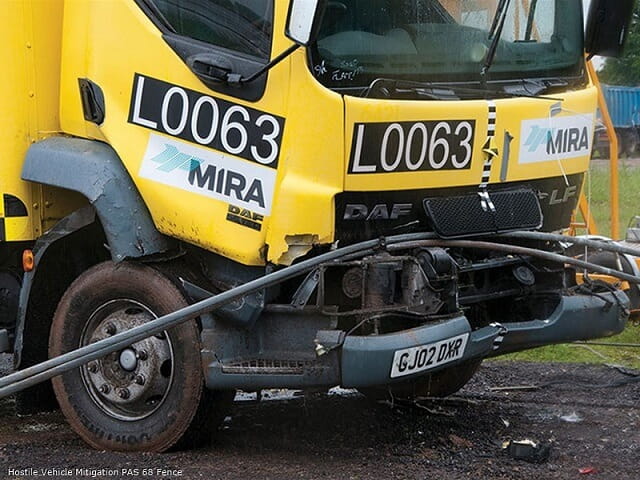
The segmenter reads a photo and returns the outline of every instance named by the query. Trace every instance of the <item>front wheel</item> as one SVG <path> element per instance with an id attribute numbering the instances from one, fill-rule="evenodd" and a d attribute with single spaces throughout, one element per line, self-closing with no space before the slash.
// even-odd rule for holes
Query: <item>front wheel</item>
<path id="1" fill-rule="evenodd" d="M 202 440 L 202 424 L 221 420 L 216 412 L 221 412 L 231 395 L 221 392 L 203 393 L 203 375 L 200 356 L 200 338 L 196 321 L 189 321 L 162 333 L 135 343 L 124 349 L 54 378 L 52 383 L 60 407 L 72 428 L 90 445 L 100 450 L 141 451 L 165 451 L 181 441 Z M 53 357 L 106 338 L 187 306 L 187 300 L 171 280 L 153 268 L 138 264 L 105 262 L 92 268 L 80 276 L 69 288 L 61 300 L 54 316 L 49 341 L 49 354 Z"/>

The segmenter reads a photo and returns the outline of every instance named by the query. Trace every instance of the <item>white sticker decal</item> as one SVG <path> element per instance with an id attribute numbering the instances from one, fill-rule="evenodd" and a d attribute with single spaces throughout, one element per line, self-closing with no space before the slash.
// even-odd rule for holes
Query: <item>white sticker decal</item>
<path id="1" fill-rule="evenodd" d="M 449 170 L 467 170 L 471 168 L 475 127 L 475 120 L 451 120 L 447 121 L 434 121 L 382 123 L 355 123 L 348 174 L 378 174 L 402 172 Z"/>
<path id="2" fill-rule="evenodd" d="M 594 129 L 594 114 L 586 114 L 562 117 L 554 117 L 522 121 L 521 133 L 519 163 L 524 164 L 560 160 L 589 156 L 591 151 Z"/>
<path id="3" fill-rule="evenodd" d="M 236 104 L 222 99 L 139 74 L 135 74 L 128 122 L 199 145 L 269 167 L 277 169 L 285 123 L 284 118 L 243 105 Z"/>
<path id="4" fill-rule="evenodd" d="M 391 378 L 395 378 L 413 374 L 428 370 L 453 361 L 461 359 L 464 355 L 469 335 L 470 334 L 466 333 L 455 337 L 449 338 L 433 343 L 409 348 L 395 351 L 390 376 Z"/>
<path id="5" fill-rule="evenodd" d="M 160 183 L 243 207 L 262 215 L 268 216 L 271 210 L 276 178 L 276 170 L 253 163 L 247 162 L 219 152 L 194 146 L 155 134 L 151 134 L 147 148 L 139 173 L 141 177 Z"/>

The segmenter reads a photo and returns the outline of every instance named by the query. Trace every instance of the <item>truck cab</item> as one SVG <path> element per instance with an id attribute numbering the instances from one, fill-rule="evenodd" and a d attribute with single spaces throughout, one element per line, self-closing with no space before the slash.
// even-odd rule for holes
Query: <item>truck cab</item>
<path id="1" fill-rule="evenodd" d="M 469 6 L 463 2 L 427 2 L 437 6 L 418 7 L 414 2 L 329 2 L 315 45 L 297 51 L 263 75 L 250 82 L 235 85 L 227 81 L 229 75 L 249 76 L 292 45 L 285 35 L 288 2 L 91 2 L 65 15 L 63 53 L 61 127 L 66 133 L 107 142 L 122 160 L 160 232 L 247 265 L 288 264 L 313 246 L 386 234 L 407 224 L 427 226 L 421 200 L 444 188 L 465 194 L 485 183 L 498 190 L 524 182 L 549 200 L 556 189 L 564 203 L 542 202 L 546 230 L 556 230 L 566 225 L 577 201 L 592 145 L 596 93 L 586 74 L 583 52 L 583 25 L 580 2 L 539 1 L 531 17 L 510 8 L 491 68 L 483 81 L 480 75 L 492 18 L 490 4 Z M 98 122 L 87 120 L 85 107 L 103 113 Z M 79 92 L 78 79 L 85 81 L 85 103 Z M 498 152 L 492 159 L 485 150 Z"/>
<path id="2" fill-rule="evenodd" d="M 491 248 L 474 240 L 516 231 L 558 233 L 569 226 L 578 200 L 593 145 L 597 93 L 586 67 L 585 41 L 591 54 L 620 48 L 631 2 L 594 2 L 586 38 L 581 0 L 496 1 L 436 0 L 308 0 L 62 0 L 45 4 L 26 0 L 2 4 L 0 14 L 12 20 L 2 47 L 15 68 L 0 82 L 0 94 L 11 102 L 0 121 L 0 139 L 7 159 L 0 169 L 4 199 L 2 238 L 4 348 L 14 350 L 16 368 L 25 368 L 164 317 L 217 294 L 345 248 L 355 252 L 259 290 L 63 374 L 21 397 L 21 404 L 54 397 L 75 431 L 89 444 L 100 449 L 160 451 L 205 440 L 224 415 L 236 389 L 353 387 L 373 396 L 413 397 L 451 394 L 463 386 L 486 357 L 551 343 L 612 335 L 625 327 L 629 298 L 620 290 L 575 283 L 575 270 L 553 256 L 564 250 L 558 242 L 505 238 Z"/>

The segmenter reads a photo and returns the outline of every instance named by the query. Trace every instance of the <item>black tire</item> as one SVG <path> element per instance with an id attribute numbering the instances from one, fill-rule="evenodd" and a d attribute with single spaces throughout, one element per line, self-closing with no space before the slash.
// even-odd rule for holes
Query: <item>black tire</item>
<path id="1" fill-rule="evenodd" d="M 161 334 L 144 340 L 102 359 L 56 377 L 52 381 L 57 400 L 68 422 L 78 435 L 94 448 L 104 450 L 162 452 L 178 444 L 192 446 L 207 439 L 213 425 L 224 417 L 225 408 L 233 398 L 230 392 L 203 392 L 204 381 L 200 353 L 200 335 L 196 321 L 189 321 Z M 160 272 L 148 266 L 126 262 L 119 264 L 106 262 L 89 269 L 73 282 L 62 298 L 54 315 L 49 342 L 49 355 L 53 357 L 177 310 L 189 304 L 186 298 L 173 282 Z"/>
<path id="2" fill-rule="evenodd" d="M 430 397 L 445 397 L 457 392 L 469 381 L 476 372 L 482 363 L 482 359 L 473 359 L 462 363 L 453 367 L 446 368 L 432 374 L 423 376 L 411 381 L 397 383 L 384 386 L 361 389 L 361 393 L 370 398 L 376 400 L 392 400 L 396 399 L 412 401 L 416 399 Z"/>

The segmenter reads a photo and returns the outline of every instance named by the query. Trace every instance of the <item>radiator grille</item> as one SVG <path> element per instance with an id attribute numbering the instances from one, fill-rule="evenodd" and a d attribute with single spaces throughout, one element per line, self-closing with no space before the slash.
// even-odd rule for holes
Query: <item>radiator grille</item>
<path id="1" fill-rule="evenodd" d="M 428 198 L 424 200 L 424 207 L 428 218 L 435 232 L 443 238 L 454 238 L 512 231 L 517 230 L 530 230 L 540 228 L 543 220 L 541 208 L 536 194 L 531 189 L 519 189 L 494 192 L 490 192 L 490 196 L 495 208 L 495 212 L 482 210 L 480 198 L 477 193 L 460 196 Z"/>

